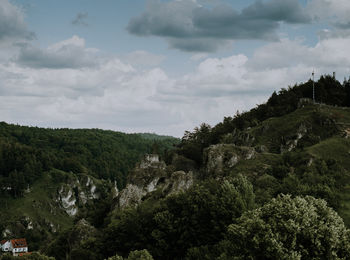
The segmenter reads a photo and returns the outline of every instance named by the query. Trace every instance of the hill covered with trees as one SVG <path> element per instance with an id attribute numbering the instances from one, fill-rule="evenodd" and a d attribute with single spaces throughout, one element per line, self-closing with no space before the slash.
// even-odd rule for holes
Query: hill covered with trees
<path id="1" fill-rule="evenodd" d="M 46 244 L 37 246 L 41 253 L 60 259 L 346 259 L 350 258 L 350 159 L 350 81 L 339 82 L 331 76 L 323 76 L 315 83 L 317 104 L 312 102 L 312 81 L 296 85 L 272 94 L 268 101 L 246 112 L 237 113 L 213 127 L 204 124 L 185 134 L 175 149 L 170 150 L 168 140 L 157 139 L 157 144 L 151 144 L 146 153 L 161 153 L 160 160 L 154 154 L 145 157 L 127 171 L 116 190 L 113 182 L 117 173 L 111 170 L 114 162 L 110 153 L 116 150 L 106 148 L 107 154 L 101 155 L 101 151 L 90 150 L 89 141 L 79 140 L 67 148 L 60 149 L 49 142 L 42 144 L 52 153 L 64 159 L 66 152 L 79 164 L 62 164 L 62 159 L 51 167 L 45 179 L 39 178 L 38 185 L 51 184 L 53 190 L 66 197 L 69 192 L 67 187 L 52 185 L 55 179 L 65 180 L 81 200 L 80 192 L 93 197 L 91 186 L 92 181 L 99 192 L 99 196 L 79 207 L 79 212 L 72 217 L 72 222 L 53 234 Z M 88 156 L 94 151 L 94 157 L 106 159 L 103 167 Z M 34 146 L 29 146 L 24 142 L 20 145 L 35 152 L 40 146 L 40 142 Z M 33 198 L 34 191 L 23 191 L 24 198 Z M 140 137 L 154 142 L 153 134 Z M 8 139 L 20 140 L 18 136 L 9 135 Z M 86 150 L 75 150 L 81 143 Z M 48 155 L 38 153 L 38 157 Z M 106 142 L 113 137 L 107 136 Z M 46 205 L 37 205 L 41 209 Z"/>
<path id="2" fill-rule="evenodd" d="M 118 132 L 93 129 L 49 129 L 12 125 L 1 121 L 0 126 L 0 230 L 4 237 L 25 236 L 31 243 L 31 249 L 38 249 L 43 241 L 55 233 L 72 226 L 75 214 L 84 214 L 90 211 L 102 213 L 109 210 L 108 199 L 112 191 L 124 188 L 128 173 L 144 155 L 156 151 L 162 155 L 179 143 L 177 138 L 163 136 L 138 134 L 126 134 Z"/>
<path id="3" fill-rule="evenodd" d="M 11 125 L 1 121 L 0 126 L 0 170 L 1 174 L 0 184 L 9 188 L 1 190 L 15 197 L 23 195 L 24 190 L 45 172 L 51 169 L 58 169 L 66 172 L 81 173 L 87 173 L 94 177 L 106 180 L 117 181 L 118 187 L 121 188 L 125 186 L 125 182 L 128 171 L 134 167 L 144 154 L 153 152 L 155 149 L 162 154 L 167 150 L 172 149 L 174 144 L 179 143 L 176 138 L 163 136 L 159 136 L 152 134 L 126 134 L 118 132 L 100 130 L 96 129 L 49 129 Z"/>

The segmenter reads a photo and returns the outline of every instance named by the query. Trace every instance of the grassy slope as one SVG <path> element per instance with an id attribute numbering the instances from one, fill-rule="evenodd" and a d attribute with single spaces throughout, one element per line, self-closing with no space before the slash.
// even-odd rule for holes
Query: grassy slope
<path id="1" fill-rule="evenodd" d="M 43 238 L 38 241 L 51 239 L 55 233 L 69 228 L 73 226 L 74 218 L 70 217 L 59 205 L 57 201 L 58 191 L 64 183 L 68 184 L 74 182 L 76 183 L 76 174 L 55 170 L 46 173 L 30 187 L 30 192 L 26 192 L 22 198 L 0 198 L 0 204 L 3 208 L 0 212 L 0 223 L 7 227 L 17 235 L 26 236 L 30 241 L 30 247 L 36 250 L 42 246 L 32 235 L 37 236 L 39 232 Z M 97 187 L 105 186 L 104 182 L 89 175 L 90 178 Z M 33 230 L 26 230 L 26 228 L 28 221 L 33 222 Z M 67 180 L 62 183 L 62 179 Z M 81 185 L 83 190 L 85 185 Z M 30 235 L 31 231 L 35 232 L 31 235 Z"/>
<path id="2" fill-rule="evenodd" d="M 308 152 L 315 157 L 319 158 L 328 159 L 333 159 L 339 162 L 343 167 L 349 171 L 350 171 L 350 140 L 339 136 L 335 136 L 335 137 L 330 138 L 323 141 L 313 146 L 307 148 Z"/>
<path id="3" fill-rule="evenodd" d="M 39 223 L 45 220 L 61 227 L 62 228 L 66 228 L 72 224 L 72 219 L 62 210 L 58 208 L 52 208 L 58 205 L 55 205 L 53 200 L 60 185 L 60 183 L 55 182 L 50 174 L 46 174 L 41 178 L 30 188 L 30 192 L 25 194 L 23 198 L 15 198 L 17 199 L 9 198 L 1 202 L 7 206 L 5 206 L 6 210 L 1 210 L 0 217 L 2 221 L 6 220 L 11 223 L 23 217 L 28 217 L 32 220 Z"/>
<path id="4" fill-rule="evenodd" d="M 328 159 L 333 159 L 340 163 L 346 170 L 350 172 L 350 140 L 338 136 L 336 137 L 330 138 L 319 143 L 307 149 L 308 152 L 315 157 L 319 158 Z M 340 197 L 342 206 L 338 213 L 344 220 L 347 226 L 350 226 L 350 185 L 346 185 L 343 190 Z"/>
<path id="5" fill-rule="evenodd" d="M 328 129 L 322 129 L 322 126 L 316 126 L 312 116 L 316 113 L 324 116 L 330 118 L 336 122 L 338 128 L 338 132 L 332 136 L 323 140 L 316 144 L 305 148 L 305 152 L 312 157 L 326 160 L 330 159 L 334 159 L 350 173 L 350 139 L 344 138 L 342 131 L 350 127 L 350 108 L 335 107 L 322 105 L 310 105 L 299 109 L 287 115 L 280 117 L 270 118 L 264 121 L 259 125 L 248 130 L 251 135 L 255 136 L 257 145 L 264 145 L 269 148 L 273 147 L 273 143 L 279 143 L 282 137 L 294 137 L 299 127 L 303 124 L 311 127 L 313 132 L 324 134 Z M 273 165 L 280 160 L 282 155 L 277 153 L 260 153 L 253 159 L 239 162 L 234 169 L 234 173 L 241 173 L 253 177 L 261 176 L 266 172 L 265 170 Z M 343 218 L 346 224 L 350 227 L 350 185 L 344 188 L 341 197 L 341 203 L 342 207 L 339 213 Z"/>

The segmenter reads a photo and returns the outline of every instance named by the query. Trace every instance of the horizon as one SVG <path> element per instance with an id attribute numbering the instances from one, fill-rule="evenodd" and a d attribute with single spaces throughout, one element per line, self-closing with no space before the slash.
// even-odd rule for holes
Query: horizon
<path id="1" fill-rule="evenodd" d="M 49 2 L 42 0 L 35 1 L 17 0 L 0 0 L 0 121 L 14 124 L 50 128 L 93 129 L 111 130 L 127 133 L 153 133 L 181 138 L 185 131 L 190 131 L 204 122 L 214 126 L 226 116 L 233 116 L 236 111 L 248 111 L 258 104 L 264 103 L 273 92 L 309 80 L 313 70 L 316 78 L 336 72 L 337 80 L 350 77 L 350 19 L 347 14 L 350 9 L 350 2 L 343 0 L 276 0 L 254 1 L 204 0 L 178 0 L 106 1 L 102 3 L 88 0 Z"/>
<path id="2" fill-rule="evenodd" d="M 180 136 L 176 136 L 172 135 L 162 134 L 155 132 L 131 132 L 115 130 L 106 128 L 106 129 L 102 128 L 90 127 L 62 127 L 58 126 L 58 127 L 43 126 L 33 125 L 29 125 L 0 121 L 0 123 L 3 123 L 11 125 L 16 125 L 21 127 L 40 128 L 51 130 L 62 130 L 66 129 L 71 130 L 98 130 L 107 131 L 118 132 L 126 134 L 154 134 L 161 137 L 171 137 L 181 139 L 184 135 L 187 130 L 191 132 L 195 129 L 192 129 L 184 130 L 184 134 Z M 247 110 L 237 111 L 241 114 L 242 113 L 248 112 L 262 104 L 265 104 L 268 100 L 268 98 L 273 94 L 271 93 L 265 101 L 259 104 L 257 104 L 253 107 Z M 331 75 L 330 73 L 321 75 L 320 78 L 314 81 L 316 82 L 321 79 L 321 77 L 328 76 L 333 77 L 334 79 L 334 71 Z M 311 77 L 310 79 L 303 82 L 300 82 L 300 84 L 304 84 L 309 81 L 313 81 Z M 222 118 L 221 121 L 219 121 L 213 125 L 209 126 L 213 127 L 218 123 L 222 122 Z M 201 126 L 200 125 L 200 124 L 205 123 L 206 125 L 206 122 L 202 122 L 196 126 L 193 128 Z M 281 89 L 282 91 L 283 87 L 278 90 L 276 90 L 277 94 Z M 305 99 L 310 99 L 312 102 L 312 97 L 309 97 Z M 335 78 L 336 81 L 341 82 Z M 235 116 L 233 115 L 228 115 L 233 117 Z M 321 103 L 314 103 L 317 104 L 323 104 Z M 288 87 L 291 86 L 290 84 Z"/>

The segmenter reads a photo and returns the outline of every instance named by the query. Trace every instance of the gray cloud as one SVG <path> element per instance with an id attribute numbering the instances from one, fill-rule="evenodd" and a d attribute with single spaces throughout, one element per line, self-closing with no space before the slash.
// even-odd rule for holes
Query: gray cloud
<path id="1" fill-rule="evenodd" d="M 345 21 L 347 22 L 337 22 L 333 23 L 334 26 L 339 29 L 346 30 L 350 29 L 350 21 Z"/>
<path id="2" fill-rule="evenodd" d="M 350 21 L 349 17 L 350 7 L 350 1 L 346 0 L 311 0 L 307 2 L 306 9 L 309 15 L 313 17 L 314 21 L 319 22 L 326 22 L 333 26 L 335 30 L 331 33 L 327 33 L 327 37 L 334 35 L 331 37 L 346 37 L 350 33 L 345 31 L 350 29 Z"/>
<path id="3" fill-rule="evenodd" d="M 29 44 L 24 44 L 21 46 L 19 54 L 16 60 L 17 63 L 23 66 L 35 68 L 48 68 L 55 69 L 74 68 L 93 67 L 98 65 L 98 59 L 96 58 L 96 54 L 94 50 L 90 50 L 85 48 L 85 44 L 84 40 L 76 36 L 74 36 L 70 39 L 62 42 L 50 47 L 46 49 L 41 49 L 33 46 Z"/>
<path id="4" fill-rule="evenodd" d="M 32 39 L 35 37 L 34 33 L 28 31 L 25 24 L 22 13 L 20 9 L 13 5 L 7 0 L 0 0 L 0 40 L 11 39 Z"/>
<path id="5" fill-rule="evenodd" d="M 147 2 L 146 11 L 139 16 L 131 19 L 126 29 L 131 33 L 142 36 L 146 36 L 150 35 L 181 38 L 191 37 L 194 28 L 192 28 L 192 12 L 197 6 L 193 1 L 177 1 L 164 3 L 158 0 L 151 0 Z"/>
<path id="6" fill-rule="evenodd" d="M 203 38 L 199 39 L 193 38 L 185 38 L 187 39 L 179 38 L 173 38 L 169 40 L 169 44 L 171 48 L 178 49 L 189 52 L 213 52 L 217 51 L 220 47 L 229 45 L 230 41 L 228 40 L 221 39 Z"/>
<path id="7" fill-rule="evenodd" d="M 89 25 L 87 21 L 88 15 L 88 13 L 78 13 L 74 19 L 73 19 L 71 23 L 74 25 L 87 26 Z"/>
<path id="8" fill-rule="evenodd" d="M 287 23 L 307 23 L 311 22 L 311 18 L 302 7 L 297 0 L 271 0 L 267 2 L 263 2 L 260 0 L 250 6 L 246 8 L 242 11 L 242 15 L 247 18 L 268 20 L 275 21 L 283 21 Z"/>
<path id="9" fill-rule="evenodd" d="M 304 10 L 297 0 L 286 0 L 282 1 L 276 0 L 264 1 L 258 1 L 239 12 L 228 5 L 220 4 L 210 9 L 200 5 L 193 1 L 188 1 L 184 0 L 180 1 L 162 2 L 158 0 L 150 0 L 145 11 L 140 16 L 132 18 L 129 22 L 127 29 L 129 33 L 141 36 L 157 36 L 164 37 L 169 43 L 170 47 L 189 52 L 214 52 L 228 40 L 243 39 L 253 39 L 274 40 L 278 39 L 276 31 L 279 27 L 279 22 L 292 23 L 310 23 L 311 19 Z"/>
<path id="10" fill-rule="evenodd" d="M 248 15 L 243 15 L 244 9 L 241 15 L 234 10 L 227 6 L 219 6 L 211 10 L 203 8 L 198 8 L 194 10 L 193 23 L 196 29 L 196 34 L 200 37 L 210 37 L 214 39 L 258 39 L 275 40 L 277 37 L 274 32 L 278 27 L 278 21 L 264 18 L 259 18 Z"/>

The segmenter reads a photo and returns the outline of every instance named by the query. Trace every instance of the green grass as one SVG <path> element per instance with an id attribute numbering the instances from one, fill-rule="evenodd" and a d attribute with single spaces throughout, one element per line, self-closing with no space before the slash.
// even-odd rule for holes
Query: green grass
<path id="1" fill-rule="evenodd" d="M 50 173 L 45 173 L 43 177 L 36 182 L 30 189 L 30 193 L 25 193 L 22 198 L 7 198 L 2 200 L 1 203 L 4 207 L 0 214 L 0 221 L 4 224 L 8 224 L 12 225 L 21 218 L 29 217 L 31 221 L 45 225 L 52 223 L 56 228 L 63 229 L 70 227 L 73 223 L 73 219 L 66 214 L 58 205 L 54 200 L 57 195 L 57 191 L 60 185 L 59 183 L 55 182 Z"/>
<path id="2" fill-rule="evenodd" d="M 325 113 L 338 122 L 341 122 L 350 123 L 350 108 L 346 107 L 337 107 L 322 105 L 324 106 L 320 106 L 320 112 L 321 110 L 324 114 Z"/>
<path id="3" fill-rule="evenodd" d="M 253 158 L 249 160 L 243 160 L 238 163 L 234 168 L 232 171 L 233 174 L 240 173 L 244 174 L 246 176 L 255 177 L 261 175 L 265 173 L 267 168 L 269 168 L 280 160 L 281 155 L 277 154 L 267 153 L 263 153 L 259 154 L 255 154 L 257 155 Z"/>
<path id="4" fill-rule="evenodd" d="M 347 227 L 350 227 L 350 185 L 348 185 L 342 190 L 344 191 L 340 194 L 341 200 L 341 207 L 338 211 L 338 213 L 343 219 Z"/>
<path id="5" fill-rule="evenodd" d="M 307 128 L 307 133 L 315 136 L 319 136 L 323 139 L 327 138 L 332 134 L 346 128 L 350 128 L 350 108 L 335 107 L 324 105 L 310 105 L 299 109 L 285 116 L 270 118 L 262 122 L 259 126 L 249 129 L 248 133 L 256 137 L 256 145 L 264 145 L 268 147 L 270 151 L 278 153 L 282 139 L 289 140 L 295 139 L 300 126 L 303 125 Z M 337 127 L 333 125 L 327 125 L 326 120 L 334 121 L 338 125 Z"/>
<path id="6" fill-rule="evenodd" d="M 260 125 L 249 130 L 252 135 L 256 137 L 257 145 L 265 145 L 270 146 L 270 144 L 276 142 L 280 142 L 280 138 L 283 136 L 286 137 L 296 135 L 297 132 L 300 125 L 310 121 L 312 115 L 315 110 L 315 106 L 309 106 L 302 108 L 282 117 L 278 117 L 270 118 L 266 120 Z"/>
<path id="7" fill-rule="evenodd" d="M 350 171 L 350 140 L 339 136 L 335 136 L 335 137 L 330 138 L 323 141 L 313 146 L 307 148 L 308 153 L 309 153 L 315 157 L 319 158 L 328 159 L 333 159 L 337 161 L 346 169 Z"/>

